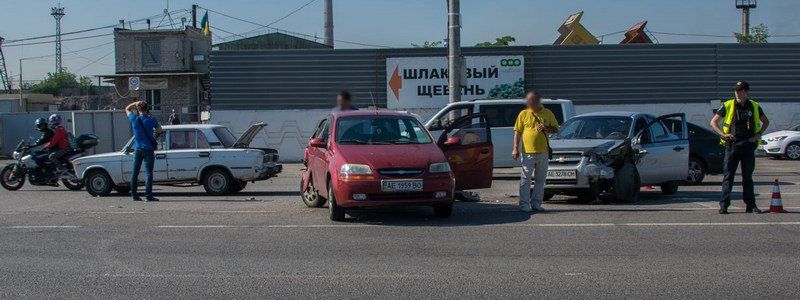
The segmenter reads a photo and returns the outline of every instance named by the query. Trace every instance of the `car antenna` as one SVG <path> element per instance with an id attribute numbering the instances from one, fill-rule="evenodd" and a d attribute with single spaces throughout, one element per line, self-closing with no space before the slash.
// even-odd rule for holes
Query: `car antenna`
<path id="1" fill-rule="evenodd" d="M 372 91 L 369 91 L 370 96 L 373 106 L 377 112 L 378 108 L 373 95 Z"/>

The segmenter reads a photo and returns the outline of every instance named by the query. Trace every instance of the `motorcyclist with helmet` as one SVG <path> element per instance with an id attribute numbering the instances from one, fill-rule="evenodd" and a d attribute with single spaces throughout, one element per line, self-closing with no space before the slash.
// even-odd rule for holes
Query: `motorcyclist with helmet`
<path id="1" fill-rule="evenodd" d="M 48 125 L 53 132 L 53 136 L 51 140 L 45 144 L 44 149 L 51 153 L 47 156 L 51 162 L 56 168 L 56 173 L 62 172 L 66 169 L 62 166 L 61 158 L 71 151 L 70 144 L 68 138 L 68 134 L 65 128 L 61 125 L 62 119 L 60 115 L 56 114 L 52 114 L 47 121 Z"/>
<path id="2" fill-rule="evenodd" d="M 34 147 L 46 144 L 46 143 L 50 142 L 54 135 L 54 131 L 49 128 L 46 118 L 37 118 L 35 122 L 36 129 L 43 134 L 31 145 L 28 147 Z"/>

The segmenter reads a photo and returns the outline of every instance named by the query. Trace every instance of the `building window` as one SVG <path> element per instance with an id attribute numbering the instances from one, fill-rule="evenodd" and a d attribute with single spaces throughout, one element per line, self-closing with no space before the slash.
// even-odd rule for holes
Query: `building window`
<path id="1" fill-rule="evenodd" d="M 160 41 L 142 41 L 142 62 L 144 66 L 156 66 L 161 65 Z"/>
<path id="2" fill-rule="evenodd" d="M 142 98 L 150 105 L 152 111 L 160 111 L 161 109 L 161 90 L 144 90 L 140 93 L 142 94 Z"/>

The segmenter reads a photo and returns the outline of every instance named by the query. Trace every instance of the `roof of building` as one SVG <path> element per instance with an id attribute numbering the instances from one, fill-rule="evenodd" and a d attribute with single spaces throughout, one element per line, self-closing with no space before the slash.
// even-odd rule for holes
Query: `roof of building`
<path id="1" fill-rule="evenodd" d="M 287 34 L 279 32 L 272 32 L 274 33 L 269 33 L 215 44 L 214 47 L 220 50 L 244 50 L 267 49 L 330 49 L 331 47 L 321 43 Z"/>

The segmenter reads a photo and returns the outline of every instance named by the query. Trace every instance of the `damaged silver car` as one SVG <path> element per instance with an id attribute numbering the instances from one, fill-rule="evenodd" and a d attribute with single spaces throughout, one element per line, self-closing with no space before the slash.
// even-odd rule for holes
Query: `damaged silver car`
<path id="1" fill-rule="evenodd" d="M 660 186 L 662 194 L 671 195 L 676 193 L 681 182 L 687 179 L 688 171 L 689 145 L 685 115 L 681 113 L 657 117 L 639 112 L 595 112 L 574 117 L 566 121 L 561 127 L 559 132 L 550 136 L 550 144 L 554 154 L 549 164 L 545 192 L 545 200 L 556 194 L 575 196 L 582 202 L 590 202 L 594 200 L 632 202 L 638 201 L 641 186 Z M 666 119 L 679 119 L 682 124 L 682 132 L 672 133 L 661 121 Z"/>

